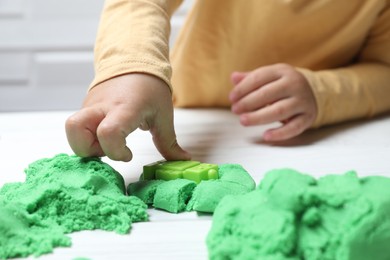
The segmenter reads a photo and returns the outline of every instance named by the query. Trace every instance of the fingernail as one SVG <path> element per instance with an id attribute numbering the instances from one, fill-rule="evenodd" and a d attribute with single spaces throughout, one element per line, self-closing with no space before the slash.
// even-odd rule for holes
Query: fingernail
<path id="1" fill-rule="evenodd" d="M 127 152 L 129 153 L 125 153 L 127 154 L 125 155 L 123 160 L 124 162 L 128 162 L 132 160 L 133 156 L 131 152 Z"/>
<path id="2" fill-rule="evenodd" d="M 231 111 L 236 114 L 238 113 L 238 109 L 237 105 L 232 105 L 231 107 Z"/>
<path id="3" fill-rule="evenodd" d="M 266 141 L 270 141 L 272 138 L 272 134 L 268 132 L 265 132 L 263 135 L 263 139 Z"/>

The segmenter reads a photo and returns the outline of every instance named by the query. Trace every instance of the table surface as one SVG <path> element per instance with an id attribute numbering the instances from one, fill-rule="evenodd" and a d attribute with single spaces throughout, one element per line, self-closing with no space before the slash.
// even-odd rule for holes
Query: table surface
<path id="1" fill-rule="evenodd" d="M 243 165 L 258 183 L 268 170 L 289 167 L 318 177 L 330 173 L 342 173 L 354 169 L 360 176 L 375 175 L 390 176 L 390 115 L 385 115 L 371 120 L 351 122 L 309 131 L 298 137 L 288 141 L 277 143 L 266 143 L 261 140 L 261 135 L 268 127 L 277 127 L 278 124 L 245 128 L 240 125 L 236 116 L 227 110 L 213 109 L 175 109 L 176 131 L 179 143 L 192 154 L 194 160 L 212 163 L 238 163 Z M 96 259 L 207 259 L 206 236 L 211 226 L 211 215 L 199 215 L 194 212 L 172 214 L 150 209 L 150 222 L 135 223 L 129 235 L 120 235 L 113 232 L 97 231 L 84 231 L 70 234 L 73 245 L 69 248 L 56 248 L 53 254 L 44 255 L 39 259 L 72 259 L 78 257 Z M 24 181 L 24 169 L 33 161 L 60 153 L 73 154 L 67 143 L 64 128 L 64 122 L 73 111 L 52 112 L 0 113 L 0 186 L 7 182 Z M 133 152 L 134 158 L 130 163 L 116 162 L 107 159 L 103 159 L 122 174 L 127 184 L 137 180 L 143 165 L 162 159 L 153 145 L 149 132 L 137 130 L 126 139 Z"/>

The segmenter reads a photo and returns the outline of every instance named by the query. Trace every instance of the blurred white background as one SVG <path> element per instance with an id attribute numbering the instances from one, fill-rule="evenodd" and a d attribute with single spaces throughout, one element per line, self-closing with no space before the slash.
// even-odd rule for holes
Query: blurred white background
<path id="1" fill-rule="evenodd" d="M 100 0 L 0 0 L 0 112 L 11 111 L 58 110 L 72 110 L 80 107 L 88 86 L 93 77 L 93 47 L 100 15 L 104 1 Z M 174 15 L 171 22 L 172 26 L 171 43 L 172 45 L 188 11 L 192 4 L 193 0 L 185 0 L 181 7 Z"/>

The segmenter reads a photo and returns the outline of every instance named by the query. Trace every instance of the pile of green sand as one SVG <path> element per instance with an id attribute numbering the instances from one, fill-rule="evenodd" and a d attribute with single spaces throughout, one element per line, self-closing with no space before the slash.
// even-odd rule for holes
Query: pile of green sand
<path id="1" fill-rule="evenodd" d="M 358 179 L 356 172 L 348 172 L 342 175 L 327 175 L 317 180 L 309 176 L 290 169 L 272 170 L 267 174 L 255 191 L 242 195 L 225 197 L 217 207 L 214 214 L 212 227 L 207 238 L 207 243 L 210 259 L 237 259 L 296 260 L 300 259 L 315 260 L 390 260 L 390 178 L 378 176 L 372 176 Z"/>
<path id="2" fill-rule="evenodd" d="M 15 257 L 25 257 L 32 254 L 36 256 L 53 251 L 54 247 L 71 245 L 70 238 L 64 235 L 75 231 L 99 229 L 125 234 L 129 231 L 133 222 L 148 221 L 147 205 L 135 196 L 125 196 L 125 185 L 122 176 L 107 164 L 96 158 L 84 159 L 74 156 L 61 154 L 51 158 L 38 160 L 30 165 L 25 171 L 26 175 L 26 181 L 22 183 L 13 183 L 5 184 L 0 190 L 0 259 Z"/>

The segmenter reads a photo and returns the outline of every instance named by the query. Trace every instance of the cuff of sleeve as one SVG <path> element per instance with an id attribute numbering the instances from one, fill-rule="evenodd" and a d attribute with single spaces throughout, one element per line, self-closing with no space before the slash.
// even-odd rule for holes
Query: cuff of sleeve
<path id="1" fill-rule="evenodd" d="M 110 66 L 106 66 L 100 69 L 98 67 L 95 76 L 89 87 L 88 91 L 95 87 L 97 85 L 112 78 L 123 75 L 133 73 L 140 73 L 149 74 L 159 78 L 165 82 L 172 92 L 172 88 L 170 79 L 171 75 L 171 67 L 169 64 L 163 65 L 155 63 L 157 62 L 147 61 L 132 61 L 116 63 Z"/>
<path id="2" fill-rule="evenodd" d="M 313 86 L 316 86 L 316 81 L 315 76 L 313 71 L 307 69 L 301 68 L 295 68 L 300 72 L 300 74 L 301 72 L 308 82 L 314 95 L 317 107 L 317 113 L 316 118 L 314 122 L 311 127 L 312 128 L 318 128 L 323 125 L 324 115 L 324 108 L 323 110 L 324 105 L 324 101 L 321 94 L 320 95 L 320 91 Z"/>

